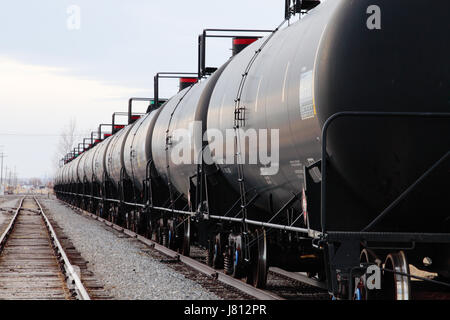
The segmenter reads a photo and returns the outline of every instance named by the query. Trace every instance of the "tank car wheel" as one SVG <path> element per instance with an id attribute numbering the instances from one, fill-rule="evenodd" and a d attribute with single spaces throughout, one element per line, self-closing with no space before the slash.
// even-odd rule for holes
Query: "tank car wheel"
<path id="1" fill-rule="evenodd" d="M 130 221 L 131 229 L 133 232 L 137 232 L 137 224 L 136 220 L 137 218 L 137 214 L 135 210 L 134 210 L 130 212 Z"/>
<path id="2" fill-rule="evenodd" d="M 177 240 L 176 230 L 175 226 L 176 222 L 175 220 L 169 220 L 168 222 L 167 241 L 167 247 L 173 250 L 177 249 L 177 244 L 176 246 Z"/>
<path id="3" fill-rule="evenodd" d="M 129 229 L 133 231 L 133 232 L 137 232 L 136 225 L 136 212 L 137 211 L 133 210 L 128 213 L 127 212 L 128 217 L 127 222 L 129 226 L 128 230 Z"/>
<path id="4" fill-rule="evenodd" d="M 125 220 L 126 228 L 132 231 L 134 231 L 133 228 L 134 227 L 133 220 L 133 211 L 128 211 L 130 212 L 125 212 L 124 216 Z"/>
<path id="5" fill-rule="evenodd" d="M 167 234 L 163 228 L 158 228 L 157 235 L 158 243 L 166 247 L 167 247 Z"/>
<path id="6" fill-rule="evenodd" d="M 108 211 L 108 214 L 107 219 L 112 222 L 116 224 L 117 224 L 117 223 L 116 207 L 115 206 L 111 206 Z"/>
<path id="7" fill-rule="evenodd" d="M 409 300 L 411 296 L 411 290 L 410 281 L 409 277 L 402 275 L 386 271 L 383 271 L 382 278 L 382 287 L 383 299 L 396 300 Z M 396 253 L 392 253 L 387 256 L 384 265 L 384 269 L 387 269 L 408 274 L 409 274 L 409 266 L 405 255 L 403 251 L 401 251 Z"/>
<path id="8" fill-rule="evenodd" d="M 116 223 L 114 224 L 119 224 L 119 208 L 117 206 L 113 206 L 110 212 L 111 212 L 111 222 Z"/>
<path id="9" fill-rule="evenodd" d="M 138 210 L 134 210 L 133 217 L 133 225 L 134 231 L 135 233 L 139 233 L 140 229 L 140 212 Z"/>
<path id="10" fill-rule="evenodd" d="M 116 212 L 115 210 L 116 216 L 115 214 L 116 220 L 116 224 L 120 226 L 124 226 L 127 225 L 129 217 L 131 218 L 131 213 L 126 212 L 125 208 L 120 205 L 116 207 Z M 131 227 L 131 226 L 132 225 L 128 226 Z"/>
<path id="11" fill-rule="evenodd" d="M 355 290 L 354 299 L 359 300 L 380 300 L 380 290 L 368 290 L 361 280 L 360 283 L 356 286 Z M 366 249 L 363 249 L 360 254 L 360 262 L 363 264 L 375 264 L 380 266 L 381 262 L 375 254 Z"/>
<path id="12" fill-rule="evenodd" d="M 240 235 L 230 235 L 229 238 L 228 244 L 225 251 L 224 258 L 224 269 L 226 274 L 230 275 L 235 278 L 240 279 L 247 275 L 245 268 L 243 256 L 241 248 L 241 243 L 242 243 Z"/>
<path id="13" fill-rule="evenodd" d="M 224 264 L 223 259 L 222 244 L 220 232 L 215 238 L 214 248 L 213 261 L 213 267 L 216 269 L 222 269 Z"/>
<path id="14" fill-rule="evenodd" d="M 137 213 L 138 217 L 137 222 L 137 233 L 141 235 L 146 236 L 147 224 L 147 219 L 146 215 L 143 211 L 139 210 Z"/>
<path id="15" fill-rule="evenodd" d="M 164 223 L 164 219 L 162 218 L 160 218 L 160 219 L 156 221 L 156 230 L 155 235 L 156 233 L 156 239 L 154 240 L 160 244 L 165 246 L 166 242 L 165 231 Z"/>
<path id="16" fill-rule="evenodd" d="M 190 255 L 190 242 L 191 228 L 191 224 L 190 217 L 189 217 L 184 221 L 183 226 L 184 232 L 183 236 L 182 253 L 183 255 L 188 256 Z"/>
<path id="17" fill-rule="evenodd" d="M 92 201 L 91 204 L 91 211 L 89 212 L 94 213 L 97 211 L 98 203 L 97 201 Z"/>
<path id="18" fill-rule="evenodd" d="M 240 247 L 236 245 L 236 243 L 231 244 L 233 245 L 228 246 L 224 264 L 226 273 L 231 275 L 233 277 L 239 279 L 243 278 L 246 275 L 243 269 L 243 262 L 242 251 Z"/>
<path id="19" fill-rule="evenodd" d="M 258 288 L 265 288 L 267 281 L 268 266 L 267 257 L 267 244 L 266 231 L 257 229 L 256 234 L 256 244 L 254 247 L 252 258 L 251 267 L 248 273 L 247 279 L 247 283 L 251 284 Z"/>
<path id="20" fill-rule="evenodd" d="M 356 286 L 355 291 L 354 299 L 359 300 L 369 300 L 372 298 L 370 292 L 364 285 L 361 280 L 359 284 Z M 365 249 L 363 249 L 360 254 L 360 262 L 364 264 L 366 263 L 370 263 L 371 261 L 369 252 Z"/>
<path id="21" fill-rule="evenodd" d="M 233 268 L 232 277 L 239 279 L 240 279 L 245 276 L 245 273 L 243 269 L 243 264 L 242 251 L 240 247 L 235 247 L 232 253 Z"/>
<path id="22" fill-rule="evenodd" d="M 105 215 L 105 219 L 109 221 L 114 223 L 114 208 L 111 204 L 111 206 L 104 208 L 104 210 L 103 214 Z"/>
<path id="23" fill-rule="evenodd" d="M 99 205 L 96 210 L 95 213 L 98 217 L 100 217 L 102 212 L 102 208 L 101 205 Z"/>
<path id="24" fill-rule="evenodd" d="M 149 213 L 147 213 L 144 215 L 146 220 L 145 229 L 145 234 L 144 236 L 151 240 L 155 241 L 156 238 L 155 233 L 155 226 L 154 228 L 155 223 L 151 218 L 149 215 Z"/>
<path id="25" fill-rule="evenodd" d="M 214 246 L 214 237 L 211 236 L 208 241 L 207 256 L 207 265 L 211 267 L 213 266 L 213 262 Z"/>
<path id="26" fill-rule="evenodd" d="M 131 219 L 132 213 L 130 212 L 126 212 L 124 215 L 124 220 L 125 228 L 130 230 L 133 231 L 132 228 Z"/>
<path id="27" fill-rule="evenodd" d="M 108 204 L 104 204 L 102 207 L 101 213 L 101 217 L 108 220 L 110 219 L 110 205 Z"/>
<path id="28" fill-rule="evenodd" d="M 212 243 L 212 264 L 211 266 L 216 269 L 222 269 L 224 264 L 223 258 L 222 247 L 221 235 L 220 233 L 214 236 Z"/>
<path id="29" fill-rule="evenodd" d="M 233 274 L 233 266 L 234 262 L 233 257 L 233 250 L 234 250 L 231 246 L 227 245 L 226 248 L 226 250 L 224 256 L 224 269 L 225 273 L 229 275 Z"/>
<path id="30" fill-rule="evenodd" d="M 114 223 L 115 223 L 114 212 L 114 207 L 112 206 L 111 205 L 105 214 L 106 214 L 106 219 L 111 222 Z"/>
<path id="31" fill-rule="evenodd" d="M 159 222 L 158 232 L 158 236 L 159 242 L 160 244 L 166 247 L 169 247 L 169 238 L 168 227 L 166 222 L 162 217 Z"/>
<path id="32" fill-rule="evenodd" d="M 158 227 L 156 227 L 155 235 L 155 239 L 154 239 L 157 243 L 162 244 L 162 238 L 161 240 L 162 232 L 161 234 L 161 229 L 158 225 Z"/>
<path id="33" fill-rule="evenodd" d="M 224 262 L 221 244 L 221 240 L 220 233 L 219 234 L 215 234 L 211 235 L 209 240 L 208 241 L 208 249 L 207 264 L 211 267 L 215 268 L 216 269 L 220 269 L 224 267 L 224 265 L 223 260 Z M 231 270 L 230 272 L 227 274 L 231 274 Z"/>

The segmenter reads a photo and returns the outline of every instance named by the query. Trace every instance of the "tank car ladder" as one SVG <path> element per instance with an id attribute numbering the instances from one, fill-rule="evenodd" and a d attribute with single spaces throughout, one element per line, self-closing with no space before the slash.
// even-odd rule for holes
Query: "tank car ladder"
<path id="1" fill-rule="evenodd" d="M 235 158 L 238 174 L 238 179 L 242 216 L 242 226 L 244 253 L 244 260 L 248 262 L 250 259 L 250 254 L 248 236 L 248 226 L 246 222 L 247 216 L 247 209 L 248 205 L 246 197 L 245 181 L 243 163 L 242 155 L 241 148 L 241 140 L 239 135 L 241 127 L 245 127 L 245 113 L 246 107 L 241 105 L 241 101 L 244 88 L 249 72 L 260 53 L 273 36 L 287 20 L 286 18 L 267 38 L 254 53 L 247 66 L 241 78 L 235 100 L 234 120 L 234 124 L 233 128 L 235 132 L 234 140 L 236 149 Z"/>

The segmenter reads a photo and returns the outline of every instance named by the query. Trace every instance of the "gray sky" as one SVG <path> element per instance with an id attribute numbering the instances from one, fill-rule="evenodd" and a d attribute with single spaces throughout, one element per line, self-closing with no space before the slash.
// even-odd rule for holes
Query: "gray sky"
<path id="1" fill-rule="evenodd" d="M 153 96 L 153 75 L 160 71 L 197 71 L 197 36 L 205 28 L 253 28 L 274 29 L 284 18 L 284 0 L 202 0 L 182 1 L 132 0 L 128 1 L 112 0 L 46 0 L 34 1 L 16 0 L 0 2 L 0 147 L 8 155 L 4 162 L 10 167 L 16 167 L 20 177 L 51 176 L 54 170 L 53 159 L 60 134 L 72 117 L 76 118 L 79 133 L 89 132 L 102 122 L 110 122 L 113 111 L 126 111 L 127 98 L 131 96 Z M 219 66 L 230 56 L 231 40 L 211 40 L 208 55 L 208 66 Z M 80 8 L 80 29 L 71 30 L 67 27 L 68 19 L 73 16 L 66 11 L 73 4 Z M 177 92 L 177 84 L 173 82 L 163 82 L 160 96 L 168 97 Z M 146 107 L 137 105 L 143 111 Z"/>

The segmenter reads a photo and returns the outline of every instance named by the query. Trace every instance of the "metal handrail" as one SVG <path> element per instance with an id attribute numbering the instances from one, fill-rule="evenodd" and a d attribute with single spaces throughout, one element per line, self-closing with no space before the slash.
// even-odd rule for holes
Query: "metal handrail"
<path id="1" fill-rule="evenodd" d="M 277 229 L 303 233 L 307 234 L 313 232 L 317 235 L 317 231 L 313 230 L 309 230 L 305 228 L 295 227 L 288 225 L 277 224 L 269 223 L 261 221 L 246 219 L 245 221 L 247 224 Z M 122 202 L 123 204 L 131 206 L 135 206 L 143 208 L 153 209 L 167 212 L 181 214 L 191 216 L 197 215 L 197 213 L 191 211 L 179 210 L 168 208 L 143 204 L 127 202 Z M 219 220 L 237 222 L 243 222 L 243 218 L 239 218 L 223 216 L 215 215 L 209 215 L 203 212 L 202 215 L 205 219 L 209 218 Z M 68 192 L 59 191 L 59 193 L 72 195 L 77 196 L 82 196 L 89 197 L 100 200 L 119 203 L 120 200 L 107 198 L 103 199 L 99 197 L 92 197 L 88 195 L 84 195 Z"/>

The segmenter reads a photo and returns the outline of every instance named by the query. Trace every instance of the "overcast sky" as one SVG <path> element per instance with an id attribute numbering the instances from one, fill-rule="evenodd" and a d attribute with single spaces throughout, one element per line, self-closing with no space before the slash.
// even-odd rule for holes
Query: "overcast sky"
<path id="1" fill-rule="evenodd" d="M 10 169 L 15 167 L 20 177 L 39 177 L 52 176 L 54 169 L 54 157 L 60 134 L 72 118 L 76 119 L 78 132 L 82 134 L 93 130 L 99 123 L 110 122 L 112 112 L 126 110 L 129 96 L 153 97 L 153 76 L 158 71 L 197 71 L 197 37 L 204 28 L 219 28 L 274 29 L 284 18 L 284 0 L 175 0 L 171 1 L 153 0 L 47 0 L 33 1 L 17 0 L 0 2 L 0 151 L 6 154 L 5 163 Z M 214 40 L 209 42 L 208 66 L 219 66 L 230 56 L 231 40 Z M 175 82 L 163 82 L 160 96 L 170 97 L 178 90 Z M 72 9 L 80 9 L 80 24 L 75 20 L 77 12 Z M 138 104 L 139 111 L 143 111 L 146 106 Z"/>

